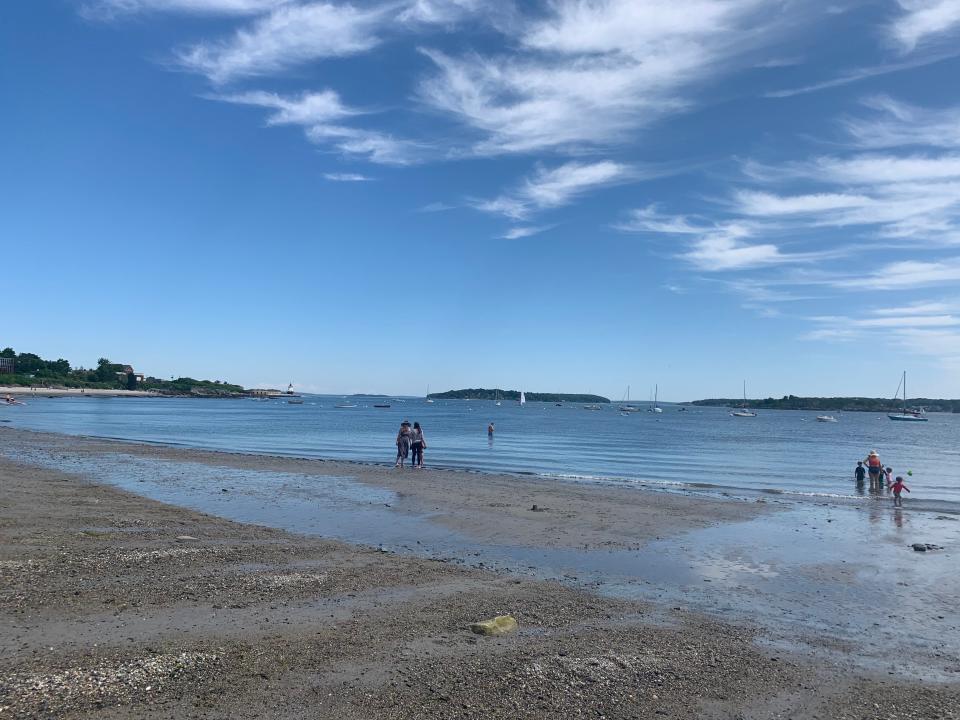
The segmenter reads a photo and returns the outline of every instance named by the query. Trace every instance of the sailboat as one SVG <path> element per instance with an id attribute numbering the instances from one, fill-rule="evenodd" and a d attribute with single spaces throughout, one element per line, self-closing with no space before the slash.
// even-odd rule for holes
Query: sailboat
<path id="1" fill-rule="evenodd" d="M 652 406 L 648 408 L 648 412 L 657 413 L 662 413 L 663 411 L 658 404 L 658 385 L 656 385 L 655 388 L 654 398 Z"/>
<path id="2" fill-rule="evenodd" d="M 630 405 L 630 387 L 628 384 L 626 391 L 625 397 L 624 404 L 619 407 L 620 412 L 625 413 L 639 412 L 640 408 L 634 405 Z"/>
<path id="3" fill-rule="evenodd" d="M 518 403 L 521 407 L 522 406 L 526 404 L 526 400 L 525 393 L 521 390 L 520 397 Z"/>
<path id="4" fill-rule="evenodd" d="M 426 394 L 426 403 L 431 404 L 435 403 L 433 399 L 429 397 L 430 393 L 430 388 L 428 384 Z"/>
<path id="5" fill-rule="evenodd" d="M 744 380 L 743 389 L 743 404 L 741 409 L 731 412 L 730 415 L 736 417 L 756 417 L 758 414 L 748 409 L 746 399 L 745 384 Z"/>
<path id="6" fill-rule="evenodd" d="M 926 422 L 928 420 L 923 409 L 908 409 L 906 405 L 906 374 L 904 370 L 901 381 L 903 389 L 903 401 L 901 413 L 894 413 L 888 414 L 888 418 L 895 421 L 918 422 Z"/>
<path id="7" fill-rule="evenodd" d="M 500 398 L 500 392 L 498 388 L 496 391 L 495 389 L 495 405 L 497 406 L 501 406 L 502 404 Z"/>

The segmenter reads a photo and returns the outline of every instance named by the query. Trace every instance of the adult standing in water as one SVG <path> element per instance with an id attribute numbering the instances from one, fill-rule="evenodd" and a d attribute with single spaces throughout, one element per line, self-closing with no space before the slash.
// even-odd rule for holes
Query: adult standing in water
<path id="1" fill-rule="evenodd" d="M 423 465 L 423 450 L 426 446 L 424 436 L 419 422 L 415 420 L 411 434 L 411 444 L 412 450 L 411 467 L 415 468 L 422 469 Z"/>
<path id="2" fill-rule="evenodd" d="M 411 429 L 409 421 L 404 420 L 401 424 L 396 440 L 397 452 L 396 467 L 403 467 L 404 462 L 409 455 L 411 444 Z"/>
<path id="3" fill-rule="evenodd" d="M 883 466 L 879 456 L 876 450 L 871 450 L 865 461 L 867 466 L 871 487 L 875 487 L 880 488 L 880 478 Z"/>

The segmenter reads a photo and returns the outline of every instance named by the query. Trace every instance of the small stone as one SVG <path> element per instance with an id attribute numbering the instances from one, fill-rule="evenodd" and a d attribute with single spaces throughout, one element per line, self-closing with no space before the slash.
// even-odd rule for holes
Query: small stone
<path id="1" fill-rule="evenodd" d="M 180 535 L 175 538 L 178 541 L 196 541 L 197 539 L 196 537 L 188 535 Z"/>
<path id="2" fill-rule="evenodd" d="M 469 626 L 471 631 L 477 634 L 488 636 L 497 636 L 506 634 L 517 629 L 518 625 L 516 619 L 508 615 L 501 615 L 485 621 L 474 623 Z"/>

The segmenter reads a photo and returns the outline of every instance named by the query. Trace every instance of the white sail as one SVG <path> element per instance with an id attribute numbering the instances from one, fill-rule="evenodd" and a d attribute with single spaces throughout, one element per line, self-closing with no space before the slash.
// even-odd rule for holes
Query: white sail
<path id="1" fill-rule="evenodd" d="M 520 405 L 524 405 L 526 402 L 525 393 L 521 390 L 519 402 Z"/>

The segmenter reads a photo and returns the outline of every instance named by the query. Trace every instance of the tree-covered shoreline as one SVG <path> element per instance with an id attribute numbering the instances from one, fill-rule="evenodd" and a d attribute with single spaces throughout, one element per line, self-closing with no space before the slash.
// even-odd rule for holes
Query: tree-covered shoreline
<path id="1" fill-rule="evenodd" d="M 801 397 L 789 395 L 781 398 L 747 399 L 745 404 L 753 409 L 772 409 L 818 411 L 863 412 L 887 412 L 901 409 L 903 402 L 888 398 L 838 397 Z M 921 407 L 930 412 L 940 412 L 955 413 L 960 412 L 960 400 L 920 398 L 909 398 L 906 403 L 908 407 Z M 743 406 L 744 402 L 742 398 L 699 399 L 688 404 L 700 406 L 733 407 Z"/>
<path id="2" fill-rule="evenodd" d="M 468 389 L 452 390 L 440 393 L 431 393 L 427 397 L 431 399 L 494 400 L 498 398 L 505 401 L 518 401 L 520 397 L 520 391 L 514 390 L 472 388 Z M 525 392 L 526 400 L 532 402 L 564 402 L 587 403 L 610 403 L 609 399 L 601 396 L 590 394 L 547 393 Z"/>
<path id="3" fill-rule="evenodd" d="M 246 390 L 241 386 L 220 381 L 200 380 L 184 377 L 167 380 L 149 376 L 138 379 L 139 375 L 128 365 L 111 362 L 108 358 L 99 358 L 96 368 L 72 367 L 70 362 L 62 358 L 55 360 L 46 360 L 33 353 L 16 353 L 13 348 L 7 347 L 0 351 L 0 358 L 9 358 L 15 360 L 15 372 L 0 375 L 0 385 L 31 387 L 151 391 L 166 395 L 183 395 L 209 397 L 233 397 L 245 394 Z"/>

